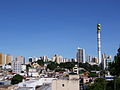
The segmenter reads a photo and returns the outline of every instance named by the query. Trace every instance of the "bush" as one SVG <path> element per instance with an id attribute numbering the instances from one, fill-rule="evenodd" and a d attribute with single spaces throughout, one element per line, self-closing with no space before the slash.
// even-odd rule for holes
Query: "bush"
<path id="1" fill-rule="evenodd" d="M 19 84 L 17 83 L 22 82 L 23 78 L 24 77 L 18 74 L 17 74 L 14 76 L 13 77 L 11 81 L 11 84 L 15 85 L 13 84 Z"/>

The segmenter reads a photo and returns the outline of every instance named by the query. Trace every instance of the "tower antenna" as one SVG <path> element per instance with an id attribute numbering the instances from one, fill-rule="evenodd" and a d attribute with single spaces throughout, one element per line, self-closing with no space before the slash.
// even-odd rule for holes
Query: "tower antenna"
<path id="1" fill-rule="evenodd" d="M 98 55 L 98 59 L 100 65 L 101 63 L 101 39 L 100 35 L 101 29 L 101 25 L 99 24 L 97 24 L 97 43 Z"/>

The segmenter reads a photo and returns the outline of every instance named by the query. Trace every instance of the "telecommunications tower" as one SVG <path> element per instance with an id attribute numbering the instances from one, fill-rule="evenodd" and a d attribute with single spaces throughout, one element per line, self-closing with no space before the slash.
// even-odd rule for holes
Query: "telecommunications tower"
<path id="1" fill-rule="evenodd" d="M 101 26 L 100 24 L 97 24 L 97 42 L 98 54 L 98 61 L 100 65 L 101 61 L 101 41 L 100 38 L 101 40 L 100 36 Z"/>

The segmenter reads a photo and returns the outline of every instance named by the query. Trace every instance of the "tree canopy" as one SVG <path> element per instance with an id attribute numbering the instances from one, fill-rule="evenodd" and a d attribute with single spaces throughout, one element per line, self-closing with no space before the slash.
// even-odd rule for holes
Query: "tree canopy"
<path id="1" fill-rule="evenodd" d="M 117 55 L 114 57 L 114 60 L 111 64 L 110 62 L 109 65 L 108 70 L 109 70 L 111 75 L 116 76 L 120 76 L 120 49 L 119 47 Z"/>
<path id="2" fill-rule="evenodd" d="M 42 60 L 37 60 L 37 62 L 40 66 L 44 66 L 44 61 Z"/>
<path id="3" fill-rule="evenodd" d="M 90 72 L 92 70 L 99 71 L 101 68 L 97 65 L 90 65 L 90 64 L 86 62 L 87 63 L 79 63 L 79 67 L 83 68 Z"/>
<path id="4" fill-rule="evenodd" d="M 91 85 L 86 88 L 86 90 L 104 90 L 105 80 L 106 79 L 100 78 L 96 78 L 94 84 Z"/>
<path id="5" fill-rule="evenodd" d="M 58 64 L 55 62 L 50 62 L 47 66 L 47 68 L 51 70 L 55 70 L 57 68 Z"/>
<path id="6" fill-rule="evenodd" d="M 59 66 L 61 68 L 65 68 L 71 70 L 75 65 L 75 63 L 73 62 L 66 62 L 64 63 L 60 63 Z"/>
<path id="7" fill-rule="evenodd" d="M 17 83 L 22 82 L 23 78 L 24 77 L 18 74 L 17 74 L 14 76 L 13 77 L 11 81 L 11 84 L 15 85 L 13 84 L 19 84 Z"/>
<path id="8" fill-rule="evenodd" d="M 109 81 L 104 80 L 106 79 L 100 78 L 96 78 L 94 84 L 88 86 L 85 90 L 120 90 L 120 78 L 116 78 L 116 79 Z"/>

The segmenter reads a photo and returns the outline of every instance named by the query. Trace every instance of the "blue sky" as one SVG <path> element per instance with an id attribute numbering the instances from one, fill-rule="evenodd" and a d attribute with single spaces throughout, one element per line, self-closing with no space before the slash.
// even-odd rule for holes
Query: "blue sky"
<path id="1" fill-rule="evenodd" d="M 41 56 L 46 55 L 50 57 L 52 57 L 55 53 L 62 55 L 64 57 L 70 58 L 75 57 L 76 53 L 76 49 L 78 46 L 85 49 L 87 54 L 95 56 L 97 56 L 97 39 L 96 26 L 97 22 L 101 23 L 101 33 L 102 49 L 102 53 L 106 53 L 111 55 L 115 55 L 119 46 L 120 42 L 120 37 L 119 39 L 120 29 L 119 30 L 120 22 L 120 1 L 118 0 L 64 0 L 1 0 L 0 3 L 0 52 L 2 52 L 6 54 L 10 54 L 14 56 L 23 56 L 27 57 L 32 56 Z"/>

